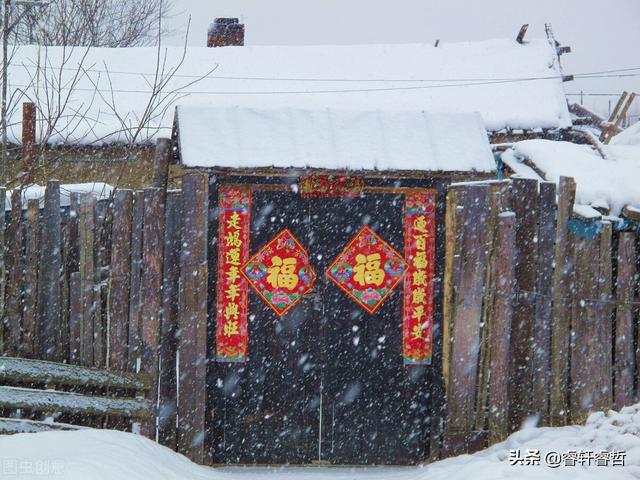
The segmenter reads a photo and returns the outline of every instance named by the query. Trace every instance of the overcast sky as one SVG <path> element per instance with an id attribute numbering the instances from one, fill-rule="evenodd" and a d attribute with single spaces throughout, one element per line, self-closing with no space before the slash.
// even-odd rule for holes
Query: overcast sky
<path id="1" fill-rule="evenodd" d="M 580 73 L 621 68 L 640 67 L 640 0 L 527 0 L 211 0 L 174 0 L 174 15 L 172 23 L 177 32 L 183 32 L 187 18 L 191 14 L 191 31 L 188 42 L 192 45 L 205 45 L 207 28 L 214 17 L 239 17 L 246 25 L 246 45 L 396 43 L 431 43 L 438 39 L 442 42 L 455 42 L 496 38 L 514 38 L 523 22 L 531 24 L 527 37 L 544 36 L 544 23 L 551 23 L 557 40 L 572 47 L 573 53 L 563 56 L 564 73 Z M 632 77 L 583 80 L 565 84 L 566 92 L 616 93 L 626 89 L 640 92 L 640 76 Z M 608 98 L 591 97 L 589 103 L 601 110 L 608 108 Z M 176 34 L 169 43 L 181 42 Z M 634 112 L 640 111 L 637 104 Z"/>

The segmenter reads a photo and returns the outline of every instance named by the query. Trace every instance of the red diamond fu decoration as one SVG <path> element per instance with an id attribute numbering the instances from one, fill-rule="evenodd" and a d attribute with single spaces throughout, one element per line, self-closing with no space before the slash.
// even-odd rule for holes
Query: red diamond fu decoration
<path id="1" fill-rule="evenodd" d="M 401 281 L 406 269 L 406 264 L 403 257 L 367 226 L 364 226 L 347 245 L 326 271 L 327 277 L 359 304 L 368 312 L 373 314 Z"/>
<path id="2" fill-rule="evenodd" d="M 242 274 L 265 302 L 274 310 L 277 315 L 281 316 L 294 306 L 305 294 L 311 290 L 316 279 L 315 273 L 309 262 L 308 254 L 289 230 L 285 229 L 275 237 L 246 262 L 242 269 Z"/>

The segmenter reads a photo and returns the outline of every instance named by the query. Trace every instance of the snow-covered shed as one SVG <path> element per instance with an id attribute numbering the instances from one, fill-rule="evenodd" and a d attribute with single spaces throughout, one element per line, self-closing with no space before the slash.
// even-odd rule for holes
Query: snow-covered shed
<path id="1" fill-rule="evenodd" d="M 331 104 L 316 106 L 179 105 L 176 110 L 173 139 L 174 153 L 185 171 L 208 177 L 208 258 L 210 302 L 208 315 L 215 321 L 214 360 L 210 366 L 210 378 L 227 379 L 237 374 L 238 385 L 262 385 L 265 398 L 278 399 L 277 412 L 298 411 L 304 396 L 318 387 L 322 375 L 332 379 L 319 395 L 321 403 L 347 394 L 341 389 L 351 389 L 372 418 L 381 419 L 376 431 L 398 450 L 380 450 L 370 440 L 371 431 L 362 415 L 354 414 L 355 403 L 344 408 L 336 404 L 334 414 L 344 433 L 336 433 L 335 463 L 414 463 L 427 458 L 425 418 L 437 410 L 436 399 L 443 397 L 439 375 L 442 311 L 442 279 L 444 270 L 444 224 L 447 187 L 454 181 L 495 178 L 496 165 L 481 113 L 456 111 L 442 113 L 416 108 L 391 109 L 374 103 L 362 106 Z M 317 450 L 302 449 L 296 454 L 253 451 L 253 445 L 273 442 L 279 427 L 266 426 L 259 442 L 246 427 L 255 396 L 216 395 L 214 388 L 210 398 L 213 410 L 228 412 L 214 419 L 214 431 L 237 439 L 230 443 L 212 442 L 212 456 L 217 463 L 231 456 L 241 463 L 305 463 L 317 458 Z M 323 422 L 301 417 L 295 420 L 312 445 L 318 434 L 312 433 Z M 289 363 L 299 356 L 317 359 L 317 366 L 307 371 Z M 395 392 L 395 384 L 407 389 L 407 394 L 425 407 L 419 412 Z M 302 385 L 281 395 L 281 375 L 287 385 Z M 274 371 L 265 381 L 264 364 Z M 386 412 L 391 411 L 403 422 L 394 421 Z"/>

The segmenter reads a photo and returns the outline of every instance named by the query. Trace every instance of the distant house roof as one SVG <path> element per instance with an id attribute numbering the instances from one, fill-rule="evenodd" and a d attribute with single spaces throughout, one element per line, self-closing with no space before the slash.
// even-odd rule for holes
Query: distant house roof
<path id="1" fill-rule="evenodd" d="M 21 101 L 34 100 L 46 117 L 61 117 L 52 129 L 50 143 L 95 143 L 147 141 L 161 135 L 169 136 L 174 105 L 259 108 L 370 110 L 390 111 L 480 112 L 487 130 L 553 128 L 567 127 L 571 124 L 555 49 L 544 39 L 520 44 L 512 40 L 495 40 L 469 43 L 441 44 L 437 47 L 421 44 L 322 46 L 262 46 L 211 48 L 189 47 L 182 62 L 183 49 L 178 47 L 163 48 L 159 63 L 166 71 L 181 64 L 173 79 L 166 79 L 165 94 L 150 102 L 150 94 L 158 61 L 156 48 L 94 49 L 23 46 L 12 52 L 9 78 L 14 107 L 11 117 L 10 140 L 20 143 Z M 62 96 L 55 94 L 61 84 Z M 198 79 L 214 68 L 206 78 Z M 142 121 L 145 127 L 136 132 Z"/>
<path id="2" fill-rule="evenodd" d="M 332 109 L 313 110 L 287 109 L 259 109 L 239 107 L 206 108 L 179 106 L 176 115 L 179 152 L 182 163 L 188 167 L 218 167 L 251 168 L 270 167 L 371 170 L 466 171 L 488 172 L 495 171 L 495 163 L 481 116 L 476 113 L 450 113 L 436 114 L 419 111 L 352 111 Z"/>
<path id="3" fill-rule="evenodd" d="M 108 184 L 101 182 L 91 182 L 89 183 L 67 184 L 60 185 L 60 205 L 64 207 L 69 206 L 71 202 L 70 199 L 72 193 L 89 193 L 98 200 L 103 200 L 109 198 L 115 188 Z M 27 208 L 29 200 L 38 200 L 40 207 L 44 207 L 44 199 L 46 190 L 46 186 L 42 186 L 37 184 L 33 184 L 26 187 L 21 190 L 21 200 L 23 209 Z M 6 191 L 5 210 L 9 210 L 12 208 L 11 201 L 13 190 Z"/>
<path id="4" fill-rule="evenodd" d="M 602 149 L 607 156 L 606 160 L 598 151 L 587 145 L 580 145 L 566 142 L 543 140 L 525 140 L 517 143 L 502 155 L 502 159 L 517 175 L 529 178 L 534 178 L 557 182 L 561 176 L 575 177 L 576 185 L 576 204 L 607 210 L 613 215 L 620 215 L 624 207 L 640 207 L 640 150 L 640 146 L 622 145 L 603 145 Z"/>

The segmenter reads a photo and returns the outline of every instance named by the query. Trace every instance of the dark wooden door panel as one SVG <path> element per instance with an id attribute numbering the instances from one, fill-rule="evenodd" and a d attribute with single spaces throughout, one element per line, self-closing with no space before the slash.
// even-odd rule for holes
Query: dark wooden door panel
<path id="1" fill-rule="evenodd" d="M 215 414 L 213 430 L 216 434 L 215 463 L 267 464 L 309 463 L 317 457 L 319 418 L 319 394 L 318 329 L 313 317 L 313 296 L 309 295 L 280 319 L 255 292 L 251 290 L 249 298 L 249 345 L 248 360 L 245 365 L 213 364 L 212 369 L 219 394 L 214 395 Z M 308 212 L 299 196 L 292 193 L 255 192 L 252 199 L 251 238 L 251 254 L 253 254 L 282 230 L 287 227 L 306 248 L 309 227 Z"/>
<path id="2" fill-rule="evenodd" d="M 327 280 L 323 275 L 324 288 L 322 292 L 323 312 L 321 319 L 324 350 L 323 389 L 322 458 L 336 464 L 407 464 L 420 462 L 426 456 L 428 413 L 428 385 L 425 367 L 404 367 L 401 354 L 402 310 L 402 286 L 398 286 L 375 314 L 370 314 Z M 322 258 L 317 259 L 316 269 L 323 272 L 362 226 L 367 224 L 402 255 L 403 249 L 403 197 L 398 195 L 378 195 L 350 200 L 341 199 L 317 202 L 312 205 L 311 223 L 317 251 L 322 251 Z"/>

